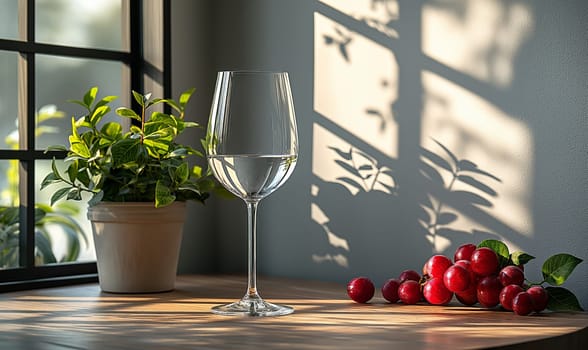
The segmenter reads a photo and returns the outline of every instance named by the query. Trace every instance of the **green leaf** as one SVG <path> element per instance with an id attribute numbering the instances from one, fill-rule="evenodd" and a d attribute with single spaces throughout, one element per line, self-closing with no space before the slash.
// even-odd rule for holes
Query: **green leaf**
<path id="1" fill-rule="evenodd" d="M 104 192 L 102 191 L 99 192 L 94 194 L 94 196 L 88 201 L 88 205 L 91 206 L 93 206 L 97 204 L 102 200 L 104 196 Z"/>
<path id="2" fill-rule="evenodd" d="M 164 99 L 160 98 L 156 98 L 152 100 L 147 103 L 146 108 L 147 108 L 160 103 L 165 101 Z"/>
<path id="3" fill-rule="evenodd" d="M 552 285 L 558 286 L 564 283 L 565 281 L 579 263 L 584 261 L 570 254 L 562 253 L 561 254 L 557 254 L 550 257 L 543 263 L 542 270 L 543 277 L 546 282 Z"/>
<path id="4" fill-rule="evenodd" d="M 188 164 L 184 162 L 180 166 L 176 168 L 175 173 L 176 183 L 181 184 L 187 181 L 190 175 L 189 170 Z"/>
<path id="5" fill-rule="evenodd" d="M 61 180 L 52 172 L 48 174 L 47 175 L 43 180 L 41 184 L 41 190 L 52 184 L 59 182 L 61 182 Z"/>
<path id="6" fill-rule="evenodd" d="M 69 193 L 71 187 L 66 187 L 58 190 L 52 195 L 50 202 L 52 206 L 59 200 Z"/>
<path id="7" fill-rule="evenodd" d="M 71 145 L 71 151 L 76 154 L 84 158 L 90 158 L 91 154 L 86 144 L 80 141 L 78 142 L 72 142 Z"/>
<path id="8" fill-rule="evenodd" d="M 0 207 L 0 222 L 8 226 L 10 226 L 18 223 L 20 218 L 19 209 L 18 207 Z"/>
<path id="9" fill-rule="evenodd" d="M 136 112 L 129 108 L 124 107 L 120 107 L 116 109 L 116 112 L 119 116 L 131 118 L 136 120 L 141 121 L 141 118 Z"/>
<path id="10" fill-rule="evenodd" d="M 89 116 L 87 115 L 88 116 L 83 116 L 77 119 L 72 125 L 76 127 L 76 128 L 80 127 L 84 127 L 91 128 L 92 126 L 89 121 Z M 77 130 L 74 130 L 73 126 L 72 129 L 72 135 L 73 133 L 77 134 Z"/>
<path id="11" fill-rule="evenodd" d="M 52 250 L 52 246 L 51 242 L 47 233 L 45 233 L 41 230 L 37 230 L 35 233 L 35 245 L 42 257 L 45 264 L 56 263 L 57 261 L 54 255 Z"/>
<path id="12" fill-rule="evenodd" d="M 549 297 L 547 307 L 547 309 L 554 311 L 584 311 L 579 302 L 576 296 L 570 291 L 565 288 L 561 287 L 546 287 L 546 290 Z"/>
<path id="13" fill-rule="evenodd" d="M 204 178 L 200 180 L 199 179 L 198 183 L 200 191 L 209 191 L 217 188 L 217 185 L 212 179 L 206 178 Z M 219 188 L 225 189 L 224 188 L 224 187 L 218 187 Z"/>
<path id="14" fill-rule="evenodd" d="M 164 142 L 156 141 L 148 139 L 144 139 L 144 144 L 146 147 L 150 155 L 156 158 L 160 158 L 160 154 L 164 154 L 168 151 L 169 147 L 168 143 Z"/>
<path id="15" fill-rule="evenodd" d="M 188 150 L 188 149 L 182 147 L 176 149 L 170 153 L 169 152 L 168 158 L 182 157 L 186 156 L 191 153 Z"/>
<path id="16" fill-rule="evenodd" d="M 67 247 L 65 251 L 66 253 L 62 258 L 60 262 L 67 262 L 76 261 L 79 256 L 81 247 L 77 232 L 66 226 L 62 226 L 62 230 L 66 236 L 66 243 Z"/>
<path id="17" fill-rule="evenodd" d="M 180 113 L 184 112 L 183 111 L 182 107 L 175 101 L 171 99 L 165 99 L 164 102 L 175 110 Z"/>
<path id="18" fill-rule="evenodd" d="M 511 261 L 512 261 L 514 265 L 523 265 L 529 262 L 530 260 L 535 259 L 535 257 L 524 252 L 518 251 L 517 252 L 513 252 L 511 255 Z"/>
<path id="19" fill-rule="evenodd" d="M 164 185 L 161 181 L 157 181 L 156 185 L 155 194 L 155 207 L 158 208 L 166 206 L 174 202 L 176 197 L 171 193 L 171 191 L 168 186 Z"/>
<path id="20" fill-rule="evenodd" d="M 74 182 L 77 177 L 78 172 L 78 168 L 79 162 L 76 160 L 71 163 L 68 168 L 67 171 L 69 179 L 73 184 Z"/>
<path id="21" fill-rule="evenodd" d="M 109 103 L 117 99 L 119 97 L 117 96 L 106 96 L 96 103 L 95 108 L 96 108 L 107 105 Z"/>
<path id="22" fill-rule="evenodd" d="M 39 222 L 40 221 L 45 217 L 46 217 L 46 213 L 43 209 L 39 208 L 35 208 L 34 213 L 35 222 Z"/>
<path id="23" fill-rule="evenodd" d="M 200 124 L 199 124 L 195 122 L 184 121 L 182 124 L 184 128 L 195 127 L 200 127 Z"/>
<path id="24" fill-rule="evenodd" d="M 45 153 L 51 151 L 68 151 L 67 147 L 66 147 L 63 145 L 50 145 L 52 146 L 48 146 L 45 150 Z"/>
<path id="25" fill-rule="evenodd" d="M 142 134 L 142 131 L 140 127 L 133 125 L 131 125 L 130 130 L 132 133 L 140 135 Z"/>
<path id="26" fill-rule="evenodd" d="M 507 265 L 510 257 L 508 247 L 502 241 L 490 239 L 487 239 L 478 244 L 478 248 L 483 247 L 487 247 L 495 251 L 498 256 L 499 260 L 499 264 L 501 268 Z"/>
<path id="27" fill-rule="evenodd" d="M 203 177 L 202 176 L 202 171 L 203 171 L 202 167 L 195 165 L 192 169 L 192 175 L 197 178 Z"/>
<path id="28" fill-rule="evenodd" d="M 88 174 L 89 170 L 87 169 L 80 171 L 79 169 L 77 176 L 77 180 L 81 182 L 84 186 L 89 187 L 90 185 L 90 178 Z"/>
<path id="29" fill-rule="evenodd" d="M 93 87 L 84 95 L 83 102 L 88 108 L 90 108 L 96 97 L 98 91 L 98 87 Z"/>
<path id="30" fill-rule="evenodd" d="M 126 163 L 132 162 L 137 160 L 138 154 L 138 146 L 141 140 L 137 139 L 123 139 L 118 141 L 113 144 L 111 149 L 112 155 L 112 160 L 115 167 L 119 166 Z"/>
<path id="31" fill-rule="evenodd" d="M 119 123 L 113 122 L 108 122 L 102 127 L 101 132 L 106 136 L 112 139 L 113 140 L 118 139 L 122 134 L 122 127 Z"/>
<path id="32" fill-rule="evenodd" d="M 82 199 L 80 189 L 75 187 L 72 187 L 68 193 L 67 195 L 67 199 L 70 200 L 78 200 L 78 201 Z"/>
<path id="33" fill-rule="evenodd" d="M 145 106 L 145 100 L 148 98 L 146 98 L 141 94 L 133 90 L 132 93 L 134 98 L 139 105 L 143 107 Z"/>
<path id="34" fill-rule="evenodd" d="M 103 178 L 107 176 L 107 174 L 102 173 L 98 173 L 94 175 L 89 180 L 87 185 L 88 189 L 93 191 L 94 190 L 101 187 Z"/>
<path id="35" fill-rule="evenodd" d="M 63 180 L 63 179 L 60 174 L 55 161 L 55 157 L 54 159 L 53 157 L 51 165 L 52 171 L 58 179 Z"/>
<path id="36" fill-rule="evenodd" d="M 80 140 L 80 139 L 77 128 L 77 123 L 75 119 L 75 118 L 72 117 L 71 121 L 72 127 L 71 133 L 69 137 L 70 143 L 73 142 L 79 142 Z"/>
<path id="37" fill-rule="evenodd" d="M 195 90 L 195 88 L 191 88 L 182 93 L 179 98 L 179 103 L 182 108 L 184 108 L 189 101 L 191 97 Z"/>
<path id="38" fill-rule="evenodd" d="M 110 113 L 110 107 L 106 105 L 102 105 L 104 106 L 97 107 L 93 112 L 90 118 L 90 124 L 94 126 L 98 124 L 104 115 L 106 115 L 109 111 Z"/>

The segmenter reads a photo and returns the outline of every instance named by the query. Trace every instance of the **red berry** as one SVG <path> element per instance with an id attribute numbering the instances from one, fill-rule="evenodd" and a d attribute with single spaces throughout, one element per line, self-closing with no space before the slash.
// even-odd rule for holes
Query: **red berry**
<path id="1" fill-rule="evenodd" d="M 471 262 L 467 260 L 458 260 L 455 264 L 463 267 L 467 270 L 470 276 L 470 285 L 476 283 L 479 278 L 479 276 L 474 273 L 471 267 Z"/>
<path id="2" fill-rule="evenodd" d="M 459 246 L 456 250 L 454 256 L 454 262 L 456 262 L 459 260 L 467 260 L 469 261 L 471 257 L 473 251 L 477 248 L 476 245 L 469 243 Z"/>
<path id="3" fill-rule="evenodd" d="M 512 310 L 512 304 L 514 297 L 518 294 L 525 291 L 524 290 L 520 285 L 514 284 L 510 284 L 512 285 L 505 286 L 501 291 L 499 295 L 499 299 L 500 303 L 504 309 L 508 310 Z"/>
<path id="4" fill-rule="evenodd" d="M 447 289 L 452 292 L 460 292 L 464 291 L 469 288 L 470 282 L 470 273 L 467 269 L 460 265 L 451 265 L 445 272 L 443 276 L 443 281 Z"/>
<path id="5" fill-rule="evenodd" d="M 398 294 L 400 299 L 403 303 L 408 305 L 415 304 L 421 300 L 422 296 L 419 283 L 413 280 L 408 280 L 402 283 L 401 283 L 398 289 Z"/>
<path id="6" fill-rule="evenodd" d="M 456 292 L 455 295 L 457 300 L 464 305 L 470 306 L 475 304 L 478 302 L 477 297 L 477 284 L 475 283 L 471 283 L 469 288 L 464 291 L 460 292 Z"/>
<path id="7" fill-rule="evenodd" d="M 471 262 L 468 260 L 460 259 L 462 260 L 458 260 L 453 264 L 461 266 L 465 268 L 469 271 L 471 271 Z"/>
<path id="8" fill-rule="evenodd" d="M 407 280 L 413 280 L 419 282 L 421 278 L 421 277 L 417 271 L 413 270 L 406 270 L 400 273 L 398 280 L 401 282 L 399 283 L 401 283 Z"/>
<path id="9" fill-rule="evenodd" d="M 353 279 L 348 283 L 347 288 L 347 292 L 350 298 L 356 302 L 361 303 L 365 303 L 371 299 L 375 293 L 375 289 L 374 285 L 371 280 L 365 277 L 358 277 Z"/>
<path id="10" fill-rule="evenodd" d="M 428 280 L 424 286 L 423 291 L 423 295 L 428 302 L 434 305 L 443 305 L 449 303 L 453 295 L 453 293 L 444 286 L 443 278 L 435 277 Z"/>
<path id="11" fill-rule="evenodd" d="M 494 307 L 499 304 L 499 295 L 503 287 L 499 280 L 496 276 L 486 276 L 481 279 L 478 283 L 477 288 L 477 295 L 478 301 L 483 307 L 490 308 Z"/>
<path id="12" fill-rule="evenodd" d="M 548 301 L 549 297 L 547 291 L 543 287 L 539 286 L 533 286 L 526 291 L 531 297 L 533 305 L 533 311 L 540 312 L 547 308 Z"/>
<path id="13" fill-rule="evenodd" d="M 427 273 L 431 278 L 438 277 L 442 278 L 444 273 L 452 264 L 450 259 L 443 255 L 435 255 L 430 258 L 425 265 Z"/>
<path id="14" fill-rule="evenodd" d="M 510 265 L 505 267 L 500 271 L 498 275 L 499 279 L 503 286 L 507 286 L 513 284 L 519 285 L 519 286 L 523 284 L 524 280 L 524 273 L 518 266 Z"/>
<path id="15" fill-rule="evenodd" d="M 396 303 L 399 299 L 398 293 L 398 289 L 400 285 L 400 281 L 396 279 L 389 279 L 383 286 L 381 289 L 382 295 L 385 299 L 391 303 Z"/>
<path id="16" fill-rule="evenodd" d="M 529 314 L 533 311 L 533 307 L 532 298 L 530 294 L 526 292 L 521 292 L 515 296 L 512 302 L 513 312 L 514 310 L 515 314 L 524 316 Z"/>
<path id="17" fill-rule="evenodd" d="M 499 262 L 497 254 L 491 249 L 487 247 L 482 247 L 476 249 L 472 254 L 470 259 L 471 263 L 471 268 L 477 275 L 482 276 L 487 276 L 495 274 L 497 271 L 499 266 Z"/>

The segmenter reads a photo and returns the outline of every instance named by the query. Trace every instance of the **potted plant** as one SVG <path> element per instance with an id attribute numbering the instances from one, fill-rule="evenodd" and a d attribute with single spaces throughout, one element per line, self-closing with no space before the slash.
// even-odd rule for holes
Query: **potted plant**
<path id="1" fill-rule="evenodd" d="M 69 101 L 84 107 L 87 113 L 77 119 L 73 117 L 68 147 L 61 145 L 48 147 L 48 150 L 67 151 L 66 170 L 60 172 L 53 158 L 52 170 L 42 182 L 41 189 L 53 184 L 63 184 L 51 196 L 51 205 L 60 199 L 81 200 L 84 193 L 92 195 L 88 205 L 88 217 L 91 222 L 95 246 L 100 286 L 103 291 L 128 293 L 168 291 L 174 288 L 178 258 L 187 200 L 195 200 L 203 203 L 212 190 L 220 189 L 208 170 L 204 172 L 198 165 L 190 166 L 187 159 L 192 156 L 203 156 L 202 152 L 176 141 L 177 137 L 188 128 L 198 127 L 198 124 L 184 119 L 185 108 L 194 90 L 189 90 L 181 94 L 178 100 L 155 98 L 132 91 L 132 95 L 139 107 L 138 112 L 126 107 L 118 107 L 115 112 L 124 120 L 131 119 L 130 128 L 125 132 L 125 123 L 112 121 L 101 122 L 111 111 L 110 103 L 118 96 L 108 96 L 98 99 L 98 87 L 93 87 L 79 100 Z M 162 104 L 170 106 L 173 113 L 153 112 L 153 107 Z"/>

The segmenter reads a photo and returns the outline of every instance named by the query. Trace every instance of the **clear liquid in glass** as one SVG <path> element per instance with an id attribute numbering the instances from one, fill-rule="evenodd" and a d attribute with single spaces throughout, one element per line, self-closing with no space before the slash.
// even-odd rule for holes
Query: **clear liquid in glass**
<path id="1" fill-rule="evenodd" d="M 287 180 L 293 171 L 298 157 L 294 155 L 217 155 L 215 156 L 208 156 L 209 164 L 215 176 L 222 185 L 229 191 L 239 197 L 247 201 L 258 201 L 275 191 L 278 188 Z"/>

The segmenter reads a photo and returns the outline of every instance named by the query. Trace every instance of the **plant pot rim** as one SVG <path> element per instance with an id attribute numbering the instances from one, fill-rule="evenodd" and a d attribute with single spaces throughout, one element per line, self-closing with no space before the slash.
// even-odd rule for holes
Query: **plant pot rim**
<path id="1" fill-rule="evenodd" d="M 171 204 L 167 206 L 159 208 L 155 208 L 155 204 L 151 201 L 147 202 L 137 202 L 131 201 L 123 202 L 105 201 L 101 201 L 93 205 L 89 205 L 88 207 L 90 208 L 96 206 L 137 206 L 152 207 L 156 209 L 164 209 L 171 206 L 185 205 L 187 201 L 175 201 Z"/>
<path id="2" fill-rule="evenodd" d="M 131 223 L 142 223 L 146 222 L 161 223 L 162 221 L 173 222 L 184 222 L 186 217 L 186 202 L 178 201 L 161 208 L 155 208 L 154 202 L 100 202 L 95 205 L 88 207 L 87 216 L 90 221 L 107 222 L 118 222 L 123 221 Z"/>

